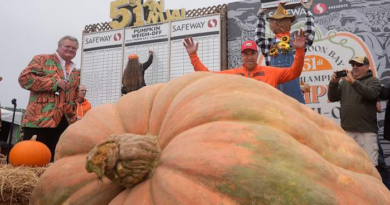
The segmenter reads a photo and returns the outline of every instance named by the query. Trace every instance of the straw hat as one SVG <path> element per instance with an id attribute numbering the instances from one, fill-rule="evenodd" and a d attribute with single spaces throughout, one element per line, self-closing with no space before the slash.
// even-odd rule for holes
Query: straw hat
<path id="1" fill-rule="evenodd" d="M 282 6 L 286 3 L 279 3 L 279 4 L 275 12 L 272 16 L 267 17 L 267 19 L 272 19 L 277 20 L 285 18 L 290 18 L 292 23 L 294 20 L 295 22 L 295 16 L 293 15 L 289 15 L 285 8 Z"/>

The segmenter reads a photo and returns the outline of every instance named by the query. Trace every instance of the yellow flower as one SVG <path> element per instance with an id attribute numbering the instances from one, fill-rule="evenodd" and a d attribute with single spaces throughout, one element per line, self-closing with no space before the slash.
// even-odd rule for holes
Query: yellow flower
<path id="1" fill-rule="evenodd" d="M 289 41 L 289 36 L 283 36 L 281 39 L 282 41 L 288 43 Z"/>
<path id="2" fill-rule="evenodd" d="M 281 49 L 285 49 L 290 47 L 288 43 L 284 42 L 279 42 L 279 44 L 278 44 Z"/>
<path id="3" fill-rule="evenodd" d="M 287 53 L 291 48 L 289 44 L 285 42 L 282 41 L 278 43 L 279 48 L 282 50 L 282 53 Z"/>
<path id="4" fill-rule="evenodd" d="M 278 53 L 278 49 L 274 47 L 273 46 L 270 50 L 270 55 L 272 56 L 276 56 Z"/>

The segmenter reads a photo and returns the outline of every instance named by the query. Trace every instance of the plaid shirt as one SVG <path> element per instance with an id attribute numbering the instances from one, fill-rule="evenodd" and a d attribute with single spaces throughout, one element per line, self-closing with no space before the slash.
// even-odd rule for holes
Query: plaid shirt
<path id="1" fill-rule="evenodd" d="M 266 24 L 264 19 L 262 15 L 258 14 L 258 19 L 259 19 L 256 31 L 256 35 L 255 40 L 257 44 L 265 58 L 266 65 L 270 64 L 271 57 L 269 54 L 270 48 L 272 44 L 273 40 L 273 38 L 266 38 L 265 35 L 265 26 Z M 312 45 L 314 40 L 315 35 L 314 20 L 313 14 L 308 10 L 306 10 L 306 31 L 304 31 L 308 34 L 308 38 L 306 42 L 306 48 Z"/>

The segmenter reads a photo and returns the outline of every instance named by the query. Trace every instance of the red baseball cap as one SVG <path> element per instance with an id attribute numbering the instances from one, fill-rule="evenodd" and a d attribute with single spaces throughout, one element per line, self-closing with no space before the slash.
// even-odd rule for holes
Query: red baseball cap
<path id="1" fill-rule="evenodd" d="M 242 44 L 241 51 L 242 52 L 248 49 L 253 50 L 257 52 L 258 50 L 257 45 L 255 41 L 247 40 L 249 41 L 246 41 Z"/>

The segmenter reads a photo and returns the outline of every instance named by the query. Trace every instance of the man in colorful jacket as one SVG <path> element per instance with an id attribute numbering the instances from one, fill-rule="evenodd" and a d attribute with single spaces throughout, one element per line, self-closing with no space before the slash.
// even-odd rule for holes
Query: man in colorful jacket
<path id="1" fill-rule="evenodd" d="M 81 120 L 84 116 L 91 108 L 92 107 L 90 102 L 85 98 L 87 90 L 85 85 L 80 84 L 79 88 L 79 92 L 77 100 L 77 120 Z"/>
<path id="2" fill-rule="evenodd" d="M 55 148 L 61 134 L 70 124 L 76 121 L 76 107 L 77 109 L 76 99 L 78 95 L 78 88 L 80 81 L 80 72 L 76 67 L 72 60 L 76 55 L 77 50 L 79 46 L 77 39 L 71 36 L 64 36 L 58 43 L 58 48 L 56 53 L 52 54 L 43 54 L 35 56 L 29 64 L 21 73 L 19 77 L 19 83 L 21 87 L 30 91 L 30 96 L 28 105 L 22 121 L 22 126 L 24 129 L 24 140 L 30 140 L 33 135 L 37 135 L 37 140 L 48 146 L 52 154 L 52 162 L 54 158 Z"/>
<path id="3" fill-rule="evenodd" d="M 299 77 L 302 71 L 304 63 L 305 43 L 306 39 L 302 30 L 299 32 L 295 32 L 296 38 L 291 41 L 296 50 L 296 54 L 294 60 L 294 62 L 290 68 L 280 68 L 269 66 L 261 66 L 257 64 L 258 54 L 258 50 L 256 42 L 252 41 L 246 41 L 242 44 L 241 51 L 241 55 L 243 66 L 239 68 L 231 69 L 218 72 L 219 73 L 231 74 L 240 75 L 264 82 L 276 88 L 278 84 L 284 83 L 296 78 Z M 192 38 L 190 37 L 185 39 L 183 43 L 190 57 L 192 65 L 194 66 L 195 71 L 209 71 L 203 64 L 200 60 L 196 52 L 198 48 L 198 43 L 195 44 Z"/>

